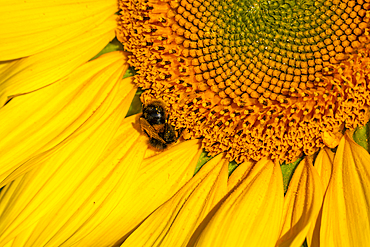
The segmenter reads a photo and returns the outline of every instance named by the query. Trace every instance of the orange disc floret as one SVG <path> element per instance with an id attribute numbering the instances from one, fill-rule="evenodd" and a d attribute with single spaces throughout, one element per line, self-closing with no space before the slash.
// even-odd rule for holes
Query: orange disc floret
<path id="1" fill-rule="evenodd" d="M 370 96 L 369 67 L 369 30 L 370 4 L 366 1 L 330 0 L 285 3 L 277 1 L 237 0 L 213 1 L 201 0 L 120 0 L 121 13 L 117 35 L 126 50 L 132 52 L 129 62 L 138 71 L 135 80 L 138 86 L 146 90 L 141 97 L 144 102 L 160 99 L 165 102 L 171 113 L 171 123 L 179 129 L 185 129 L 185 138 L 203 138 L 203 147 L 212 155 L 225 151 L 229 159 L 239 162 L 268 156 L 276 161 L 290 161 L 303 154 L 312 154 L 327 143 L 328 136 L 335 136 L 345 128 L 354 128 L 369 121 Z"/>

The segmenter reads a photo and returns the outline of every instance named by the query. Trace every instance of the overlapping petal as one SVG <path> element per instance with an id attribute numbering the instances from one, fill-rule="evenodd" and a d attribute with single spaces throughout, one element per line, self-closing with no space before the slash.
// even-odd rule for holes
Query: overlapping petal
<path id="1" fill-rule="evenodd" d="M 293 247 L 295 246 L 300 247 L 304 241 L 311 225 L 316 223 L 316 219 L 319 213 L 322 204 L 323 196 L 323 189 L 319 175 L 315 168 L 313 167 L 312 158 L 306 156 L 297 167 L 291 180 L 290 179 L 289 187 L 285 196 L 284 201 L 283 226 L 277 246 L 289 246 Z"/>
<path id="2" fill-rule="evenodd" d="M 114 91 L 127 68 L 126 57 L 122 52 L 114 52 L 102 56 L 80 67 L 76 71 L 66 78 L 42 89 L 29 94 L 17 97 L 12 100 L 0 110 L 1 127 L 0 134 L 0 179 L 2 186 L 19 176 L 31 168 L 36 163 L 24 163 L 28 160 L 36 155 L 48 150 L 64 140 L 83 124 L 101 105 Z M 120 93 L 123 97 L 127 95 L 132 99 L 135 92 L 131 79 L 125 79 Z M 123 116 L 127 111 L 131 101 L 129 99 L 122 109 Z"/>
<path id="3" fill-rule="evenodd" d="M 16 238 L 24 240 L 22 246 L 58 246 L 74 235 L 81 231 L 80 235 L 87 234 L 81 226 L 93 222 L 98 225 L 101 219 L 105 217 L 119 205 L 120 199 L 129 189 L 143 159 L 146 145 L 144 139 L 139 139 L 140 133 L 133 128 L 134 116 L 123 121 L 134 93 L 123 93 L 127 88 L 127 81 L 119 79 L 109 94 L 91 116 L 76 130 L 60 143 L 54 147 L 26 161 L 25 166 L 29 167 L 28 171 L 19 176 L 15 181 L 7 184 L 1 193 L 0 232 L 0 247 Z"/>
<path id="4" fill-rule="evenodd" d="M 137 175 L 131 185 L 130 191 L 119 200 L 120 210 L 113 211 L 102 220 L 96 228 L 92 228 L 88 225 L 83 227 L 92 230 L 89 234 L 79 242 L 79 246 L 98 246 L 115 245 L 119 244 L 151 213 L 175 194 L 192 176 L 201 151 L 197 140 L 184 142 L 154 156 L 144 160 Z M 77 237 L 73 236 L 65 243 L 72 244 Z M 111 242 L 114 238 L 118 242 Z"/>
<path id="5" fill-rule="evenodd" d="M 235 189 L 242 181 L 254 166 L 255 164 L 255 162 L 249 161 L 250 162 L 245 162 L 239 165 L 233 172 L 230 176 L 228 180 L 228 191 L 231 191 Z"/>
<path id="6" fill-rule="evenodd" d="M 0 61 L 16 59 L 32 55 L 46 50 L 83 34 L 88 30 L 92 29 L 111 19 L 113 15 L 117 12 L 117 1 L 109 0 L 85 0 L 81 1 L 67 0 L 46 1 L 38 0 L 23 1 L 13 0 L 2 0 L 0 3 Z"/>
<path id="7" fill-rule="evenodd" d="M 325 195 L 328 186 L 332 173 L 334 157 L 334 153 L 328 148 L 323 148 L 316 157 L 315 162 L 315 168 L 318 172 L 321 180 L 324 194 Z M 320 246 L 320 233 L 322 214 L 322 204 L 320 210 L 320 211 L 315 224 L 312 224 L 306 238 L 307 240 L 308 246 Z"/>
<path id="8" fill-rule="evenodd" d="M 16 95 L 28 93 L 51 84 L 63 77 L 70 74 L 78 67 L 89 60 L 106 46 L 107 43 L 114 38 L 114 31 L 116 23 L 113 14 L 106 21 L 97 26 L 87 30 L 83 33 L 64 42 L 56 46 L 28 57 L 7 62 L 5 62 L 0 70 L 0 104 L 1 106 L 10 98 Z"/>
<path id="9" fill-rule="evenodd" d="M 331 246 L 370 246 L 370 156 L 366 150 L 357 144 L 346 134 L 341 140 L 336 153 L 334 160 L 332 176 L 324 200 L 320 236 L 320 246 L 330 247 Z"/>
<path id="10" fill-rule="evenodd" d="M 200 171 L 184 187 L 180 189 L 178 193 L 149 216 L 121 246 L 186 246 L 192 234 L 198 225 L 213 207 L 227 192 L 228 162 L 222 159 L 221 154 L 204 165 Z"/>
<path id="11" fill-rule="evenodd" d="M 214 215 L 210 214 L 205 220 L 205 224 L 200 226 L 199 230 L 200 234 L 199 238 L 195 240 L 196 246 L 274 246 L 279 236 L 281 228 L 281 219 L 283 207 L 283 187 L 281 170 L 279 164 L 274 164 L 269 160 L 263 159 L 250 168 L 250 163 L 246 168 L 247 173 L 241 181 L 226 200 L 215 207 L 212 211 Z"/>
<path id="12" fill-rule="evenodd" d="M 125 56 L 120 53 L 106 55 L 73 71 L 99 51 L 114 36 L 116 1 L 86 0 L 81 1 L 63 0 L 48 2 L 38 0 L 24 1 L 0 1 L 0 60 L 4 61 L 0 66 L 0 105 L 14 98 L 0 110 L 1 127 L 0 134 L 0 186 L 6 185 L 0 192 L 0 245 L 29 246 L 89 246 L 120 245 L 125 239 L 124 246 L 186 246 L 190 239 L 190 246 L 275 246 L 276 242 L 281 246 L 300 246 L 307 234 L 308 246 L 370 246 L 370 156 L 347 136 L 342 138 L 334 161 L 331 153 L 327 148 L 320 152 L 313 167 L 305 158 L 295 172 L 284 200 L 279 166 L 265 159 L 256 164 L 244 163 L 233 173 L 228 181 L 226 166 L 218 164 L 220 157 L 206 164 L 196 176 L 192 178 L 194 167 L 200 152 L 199 145 L 196 140 L 184 142 L 162 153 L 148 150 L 147 138 L 140 134 L 136 116 L 124 119 L 134 92 L 131 79 L 119 80 L 127 67 Z M 320 211 L 322 199 L 327 188 L 324 204 Z"/>

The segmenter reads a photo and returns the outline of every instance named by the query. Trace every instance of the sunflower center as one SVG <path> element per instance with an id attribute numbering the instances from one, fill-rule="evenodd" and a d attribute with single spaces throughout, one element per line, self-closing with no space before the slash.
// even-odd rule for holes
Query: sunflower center
<path id="1" fill-rule="evenodd" d="M 326 0 L 318 1 L 268 1 L 228 0 L 224 1 L 190 0 L 124 0 L 119 2 L 122 10 L 118 37 L 126 49 L 132 52 L 130 62 L 138 71 L 135 83 L 147 90 L 142 97 L 144 102 L 162 99 L 171 113 L 171 122 L 178 128 L 184 129 L 185 138 L 203 138 L 204 147 L 212 154 L 227 152 L 228 157 L 239 162 L 252 159 L 257 160 L 267 156 L 279 161 L 290 161 L 304 153 L 311 154 L 324 145 L 323 138 L 327 133 L 335 134 L 345 127 L 352 128 L 367 121 L 369 103 L 368 80 L 369 3 L 362 1 Z"/>

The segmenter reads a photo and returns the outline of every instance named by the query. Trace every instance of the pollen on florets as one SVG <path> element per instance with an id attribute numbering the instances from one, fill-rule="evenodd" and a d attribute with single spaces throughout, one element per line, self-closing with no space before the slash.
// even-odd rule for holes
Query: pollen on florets
<path id="1" fill-rule="evenodd" d="M 335 135 L 345 128 L 354 128 L 369 121 L 370 90 L 369 79 L 369 30 L 370 4 L 364 1 L 327 0 L 307 2 L 292 2 L 285 4 L 275 1 L 228 0 L 224 1 L 190 0 L 124 0 L 119 2 L 122 10 L 117 37 L 132 54 L 128 62 L 138 70 L 135 83 L 146 90 L 142 96 L 144 103 L 160 98 L 167 106 L 171 114 L 171 122 L 178 128 L 185 129 L 185 138 L 203 138 L 203 147 L 212 155 L 225 151 L 229 159 L 239 162 L 268 156 L 276 161 L 290 161 L 304 154 L 312 154 L 325 145 L 326 134 Z"/>

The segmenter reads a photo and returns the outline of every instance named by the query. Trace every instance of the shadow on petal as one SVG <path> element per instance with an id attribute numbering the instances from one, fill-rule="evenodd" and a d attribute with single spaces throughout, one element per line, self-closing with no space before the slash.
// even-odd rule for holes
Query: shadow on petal
<path id="1" fill-rule="evenodd" d="M 332 173 L 334 157 L 334 153 L 330 149 L 325 147 L 321 149 L 315 160 L 315 167 L 318 172 L 321 179 L 323 191 L 325 195 Z M 310 229 L 307 235 L 307 242 L 308 246 L 320 246 L 319 241 L 320 243 L 320 233 L 322 214 L 322 204 L 316 222 L 310 226 Z"/>
<path id="2" fill-rule="evenodd" d="M 235 181 L 239 178 L 243 178 L 240 183 L 236 183 L 236 188 L 232 189 L 228 196 L 218 204 L 214 208 L 205 219 L 194 234 L 188 245 L 189 246 L 274 246 L 279 236 L 281 225 L 281 220 L 283 205 L 283 199 L 284 195 L 281 170 L 279 165 L 273 163 L 270 160 L 264 159 L 256 163 L 251 169 L 249 162 L 246 166 L 241 165 L 238 169 L 245 169 L 245 176 L 236 175 Z"/>
<path id="3" fill-rule="evenodd" d="M 370 155 L 366 150 L 354 142 L 347 132 L 340 142 L 334 160 L 332 177 L 329 184 L 324 200 L 321 225 L 320 238 L 320 246 L 370 246 Z"/>
<path id="4" fill-rule="evenodd" d="M 61 143 L 88 121 L 102 105 L 108 105 L 114 95 L 118 93 L 123 97 L 128 96 L 127 102 L 122 106 L 121 116 L 125 117 L 135 92 L 134 86 L 131 82 L 132 78 L 121 79 L 127 67 L 126 54 L 121 52 L 113 52 L 104 55 L 93 61 L 87 63 L 79 68 L 67 78 L 42 89 L 29 94 L 17 97 L 0 109 L 0 119 L 2 119 L 0 133 L 0 179 L 1 187 L 26 171 L 31 168 L 31 163 L 27 161 L 46 152 Z"/>
<path id="5" fill-rule="evenodd" d="M 140 133 L 133 130 L 132 124 L 135 120 L 135 116 L 125 119 L 122 111 L 127 111 L 135 91 L 129 92 L 127 96 L 120 91 L 126 88 L 124 81 L 119 81 L 97 110 L 80 127 L 57 146 L 27 161 L 24 165 L 30 169 L 22 174 L 13 182 L 7 184 L 1 194 L 2 207 L 0 214 L 0 246 L 16 238 L 21 239 L 24 232 L 28 237 L 23 237 L 26 244 L 37 246 L 44 246 L 48 244 L 52 246 L 58 246 L 73 236 L 86 236 L 86 230 L 81 226 L 93 225 L 97 226 L 103 218 L 119 205 L 120 199 L 126 192 L 136 175 L 144 155 L 146 146 L 143 141 L 135 141 L 140 137 Z M 32 233 L 27 228 L 33 228 Z M 116 189 L 121 186 L 125 189 Z"/>
<path id="6" fill-rule="evenodd" d="M 314 167 L 312 161 L 312 157 L 305 157 L 300 163 L 295 170 L 284 199 L 283 222 L 283 226 L 277 246 L 285 247 L 286 246 L 295 246 L 300 247 L 303 243 L 309 230 L 311 225 L 315 223 L 321 207 L 323 198 L 323 190 L 320 178 L 318 173 Z"/>
<path id="7" fill-rule="evenodd" d="M 219 155 L 206 163 L 198 173 L 187 183 L 169 200 L 149 216 L 130 236 L 121 246 L 186 246 L 192 234 L 198 225 L 213 207 L 226 193 L 228 170 L 228 161 L 221 159 L 223 155 Z"/>
<path id="8" fill-rule="evenodd" d="M 168 149 L 152 157 L 144 159 L 136 176 L 130 185 L 131 189 L 119 201 L 120 209 L 110 213 L 104 220 L 83 239 L 78 243 L 82 246 L 120 245 L 131 233 L 135 229 L 155 210 L 174 195 L 187 181 L 192 178 L 196 164 L 201 152 L 200 146 L 198 140 L 192 140 L 183 142 Z M 146 142 L 147 137 L 142 135 Z M 114 238 L 116 242 L 111 242 Z"/>
<path id="9" fill-rule="evenodd" d="M 111 19 L 92 29 L 57 46 L 36 54 L 24 58 L 6 62 L 6 66 L 0 70 L 0 106 L 3 106 L 6 101 L 18 95 L 29 93 L 54 83 L 62 78 L 71 74 L 75 70 L 91 59 L 95 55 L 105 47 L 107 43 L 114 38 L 115 19 L 113 15 Z"/>

